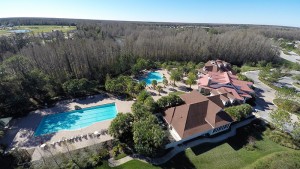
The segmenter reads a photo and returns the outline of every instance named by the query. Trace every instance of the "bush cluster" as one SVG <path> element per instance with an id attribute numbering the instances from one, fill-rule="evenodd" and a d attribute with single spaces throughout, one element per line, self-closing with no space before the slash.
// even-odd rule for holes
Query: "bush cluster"
<path id="1" fill-rule="evenodd" d="M 172 94 L 167 95 L 169 96 L 164 96 L 157 100 L 157 104 L 160 109 L 163 110 L 169 107 L 171 107 L 183 104 L 184 102 L 179 96 L 171 93 Z"/>
<path id="2" fill-rule="evenodd" d="M 252 107 L 248 104 L 241 104 L 243 105 L 239 105 L 226 108 L 223 110 L 226 112 L 234 119 L 237 121 L 239 121 L 245 118 L 250 115 L 252 111 Z"/>
<path id="3" fill-rule="evenodd" d="M 300 104 L 297 102 L 291 100 L 283 99 L 274 99 L 273 101 L 278 107 L 279 108 L 287 111 L 292 113 L 296 113 L 300 114 Z"/>
<path id="4" fill-rule="evenodd" d="M 268 129 L 265 133 L 268 138 L 274 142 L 286 147 L 291 148 L 297 150 L 299 150 L 300 148 L 300 143 L 293 139 L 293 138 L 290 134 L 286 133 L 283 132 L 275 129 L 275 130 Z"/>

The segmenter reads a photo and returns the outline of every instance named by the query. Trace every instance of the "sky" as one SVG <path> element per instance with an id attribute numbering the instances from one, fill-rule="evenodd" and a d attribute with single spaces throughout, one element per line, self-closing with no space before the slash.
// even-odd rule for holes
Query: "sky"
<path id="1" fill-rule="evenodd" d="M 274 25 L 291 26 L 300 27 L 300 0 L 1 0 L 0 18 L 13 17 L 37 17 L 60 18 L 94 19 L 101 20 L 114 20 L 137 21 L 172 22 L 199 23 L 218 23 L 241 24 L 251 24 Z"/>

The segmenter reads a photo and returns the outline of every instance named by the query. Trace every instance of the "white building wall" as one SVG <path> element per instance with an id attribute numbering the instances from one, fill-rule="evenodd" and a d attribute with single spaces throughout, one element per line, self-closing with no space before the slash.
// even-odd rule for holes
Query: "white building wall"
<path id="1" fill-rule="evenodd" d="M 176 141 L 177 142 L 172 142 L 166 145 L 165 148 L 165 149 L 169 148 L 174 147 L 184 142 L 200 136 L 204 135 L 208 133 L 211 135 L 227 130 L 230 126 L 231 123 L 230 123 L 226 125 L 223 125 L 225 126 L 227 127 L 225 127 L 221 130 L 220 130 L 217 132 L 213 132 L 214 129 L 209 130 L 195 134 L 186 138 L 182 139 L 181 138 L 174 128 L 173 128 L 170 130 L 169 130 L 171 134 Z M 180 138 L 180 140 L 177 140 L 175 137 Z M 224 126 L 220 126 L 221 127 L 217 127 L 219 128 L 223 127 Z M 174 133 L 174 136 L 173 135 Z"/>

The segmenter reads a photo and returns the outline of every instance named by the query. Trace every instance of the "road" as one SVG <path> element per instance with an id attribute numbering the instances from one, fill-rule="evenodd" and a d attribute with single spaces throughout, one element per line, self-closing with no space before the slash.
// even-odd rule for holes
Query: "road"
<path id="1" fill-rule="evenodd" d="M 271 121 L 270 115 L 271 111 L 277 108 L 273 103 L 273 99 L 275 99 L 276 95 L 275 96 L 276 91 L 265 84 L 258 79 L 259 70 L 255 71 L 251 71 L 245 72 L 243 74 L 249 78 L 251 78 L 254 82 L 255 91 L 257 96 L 256 102 L 256 106 L 254 107 L 257 111 L 256 116 L 258 116 L 268 121 Z M 296 115 L 292 114 L 291 113 L 291 118 L 292 122 L 298 121 L 298 117 Z M 290 130 L 293 128 L 289 127 L 288 126 L 288 130 Z"/>
<path id="2" fill-rule="evenodd" d="M 281 50 L 280 53 L 280 57 L 290 61 L 293 62 L 295 62 L 300 63 L 300 56 L 293 52 L 292 51 L 291 55 L 288 55 L 284 54 Z"/>
<path id="3" fill-rule="evenodd" d="M 276 107 L 273 103 L 273 99 L 275 99 L 276 94 L 275 96 L 276 91 L 263 83 L 258 78 L 259 71 L 251 71 L 243 73 L 243 74 L 254 81 L 255 92 L 257 96 L 255 109 L 257 110 L 257 115 L 268 121 L 271 121 L 269 114 L 274 109 L 276 109 Z"/>
<path id="4" fill-rule="evenodd" d="M 300 88 L 296 86 L 293 85 L 294 82 L 296 82 L 298 81 L 291 78 L 293 77 L 287 76 L 283 76 L 285 77 L 282 77 L 278 80 L 277 85 L 280 86 L 286 86 L 291 88 L 295 88 L 297 92 L 298 91 L 299 93 L 300 89 Z"/>

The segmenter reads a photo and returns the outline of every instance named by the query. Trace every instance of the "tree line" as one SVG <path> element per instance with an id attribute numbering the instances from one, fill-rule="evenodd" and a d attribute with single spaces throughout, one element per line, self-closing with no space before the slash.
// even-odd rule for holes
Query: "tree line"
<path id="1" fill-rule="evenodd" d="M 210 59 L 222 59 L 234 64 L 241 65 L 247 62 L 257 62 L 263 60 L 267 62 L 276 62 L 279 54 L 278 49 L 274 47 L 273 41 L 264 36 L 256 30 L 234 27 L 226 28 L 228 29 L 217 27 L 213 31 L 199 27 L 174 27 L 167 25 L 144 24 L 140 23 L 108 22 L 93 23 L 82 22 L 76 23 L 77 30 L 65 34 L 57 31 L 49 34 L 50 36 L 23 34 L 17 34 L 6 37 L 0 37 L 0 96 L 1 98 L 0 111 L 2 115 L 13 114 L 17 112 L 25 112 L 17 105 L 28 105 L 26 104 L 18 104 L 26 100 L 26 103 L 31 103 L 33 98 L 37 105 L 46 103 L 52 98 L 60 96 L 69 96 L 76 97 L 97 91 L 97 87 L 104 85 L 107 75 L 112 78 L 122 74 L 128 75 L 136 72 L 152 64 L 158 62 L 162 63 L 166 61 L 205 62 Z M 139 58 L 152 61 L 148 63 L 140 63 L 136 64 Z M 133 87 L 139 88 L 140 87 L 133 83 Z M 116 86 L 110 85 L 111 89 Z M 73 90 L 80 90 L 78 93 Z M 81 89 L 88 87 L 86 90 Z"/>

